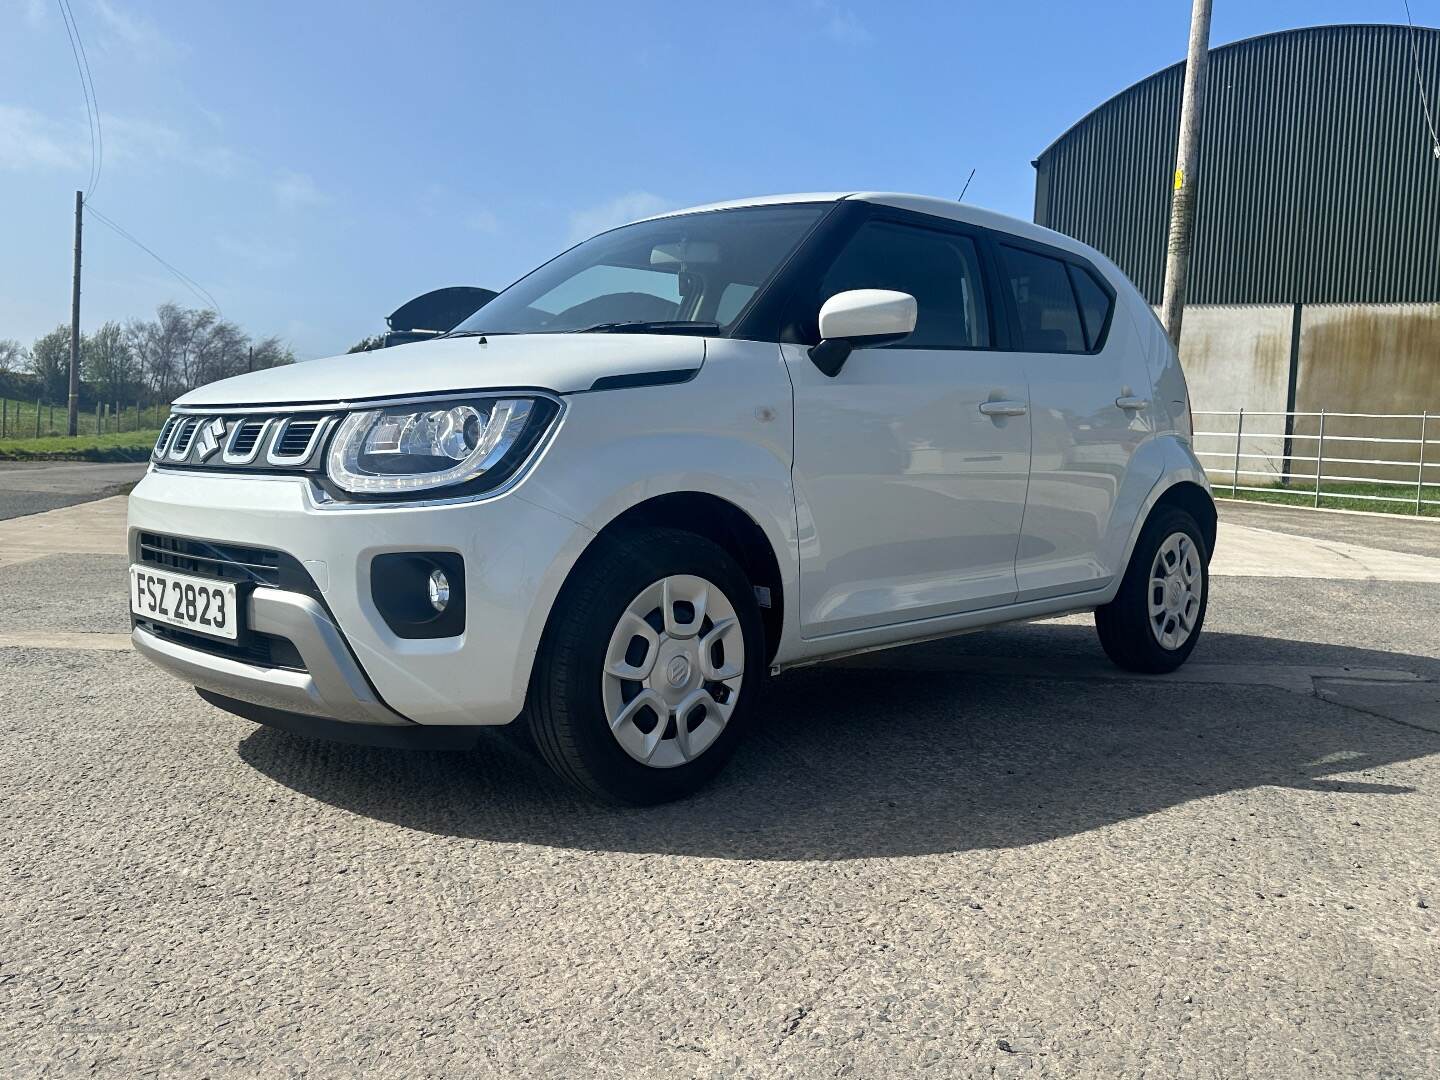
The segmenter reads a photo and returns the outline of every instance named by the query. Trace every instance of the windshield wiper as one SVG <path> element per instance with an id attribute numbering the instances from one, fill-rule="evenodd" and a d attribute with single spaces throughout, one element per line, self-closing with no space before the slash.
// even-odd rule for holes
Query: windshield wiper
<path id="1" fill-rule="evenodd" d="M 721 326 L 715 322 L 692 321 L 682 320 L 657 321 L 633 320 L 597 323 L 571 332 L 578 333 L 654 333 L 705 334 L 717 333 Z"/>
<path id="2" fill-rule="evenodd" d="M 439 336 L 452 338 L 465 337 L 479 337 L 502 336 L 512 335 L 516 332 L 510 331 L 463 330 L 453 330 Z"/>

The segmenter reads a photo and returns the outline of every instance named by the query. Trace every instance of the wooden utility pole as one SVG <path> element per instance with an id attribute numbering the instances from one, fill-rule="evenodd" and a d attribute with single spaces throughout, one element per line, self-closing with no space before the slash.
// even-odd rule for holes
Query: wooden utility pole
<path id="1" fill-rule="evenodd" d="M 67 432 L 71 437 L 78 435 L 78 416 L 80 361 L 80 311 L 83 199 L 83 193 L 77 190 L 75 194 L 75 216 L 71 330 L 68 391 L 68 417 Z"/>
<path id="2" fill-rule="evenodd" d="M 1181 110 L 1178 144 L 1167 252 L 1161 320 L 1173 344 L 1178 350 L 1188 285 L 1189 258 L 1191 253 L 1196 171 L 1205 93 L 1212 0 L 1193 0 L 1193 6 Z"/>

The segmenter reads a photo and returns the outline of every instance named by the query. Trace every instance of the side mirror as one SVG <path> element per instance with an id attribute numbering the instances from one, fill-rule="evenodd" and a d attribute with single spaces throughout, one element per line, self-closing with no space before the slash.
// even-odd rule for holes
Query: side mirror
<path id="1" fill-rule="evenodd" d="M 879 345 L 902 339 L 914 331 L 918 311 L 916 299 L 910 294 L 891 290 L 861 289 L 838 293 L 825 301 L 819 314 L 820 343 L 810 349 L 809 356 L 821 372 L 832 378 L 838 375 L 854 347 L 868 345 Z"/>

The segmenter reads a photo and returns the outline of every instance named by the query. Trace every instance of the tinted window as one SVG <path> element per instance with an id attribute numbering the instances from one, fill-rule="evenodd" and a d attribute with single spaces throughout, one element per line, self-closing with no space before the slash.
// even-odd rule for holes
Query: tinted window
<path id="1" fill-rule="evenodd" d="M 1088 348 L 1075 296 L 1065 264 L 1059 260 L 1028 251 L 1001 245 L 1001 251 L 1019 316 L 1023 349 L 1036 352 L 1087 352 Z"/>
<path id="2" fill-rule="evenodd" d="M 1112 300 L 1089 271 L 1070 263 L 1068 268 L 1080 307 L 1088 347 L 1092 350 L 1096 348 L 1102 339 L 1111 312 Z"/>
<path id="3" fill-rule="evenodd" d="M 848 290 L 870 288 L 895 290 L 911 294 L 917 301 L 917 326 L 910 336 L 890 346 L 901 349 L 946 349 L 986 347 L 990 342 L 989 316 L 974 244 L 967 237 L 884 222 L 868 222 L 857 232 L 825 274 L 812 323 L 825 299 Z"/>

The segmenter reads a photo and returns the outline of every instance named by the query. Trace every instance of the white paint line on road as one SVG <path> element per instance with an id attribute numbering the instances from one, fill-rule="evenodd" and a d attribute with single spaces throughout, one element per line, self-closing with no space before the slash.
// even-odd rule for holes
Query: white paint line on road
<path id="1" fill-rule="evenodd" d="M 129 633 L 68 632 L 37 632 L 33 633 L 0 633 L 0 649 L 11 648 L 73 650 L 128 651 L 131 647 L 131 637 Z"/>
<path id="2" fill-rule="evenodd" d="M 1214 575 L 1340 580 L 1366 580 L 1440 584 L 1440 558 L 1397 552 L 1339 541 L 1321 540 L 1270 530 L 1222 522 L 1210 571 Z"/>

